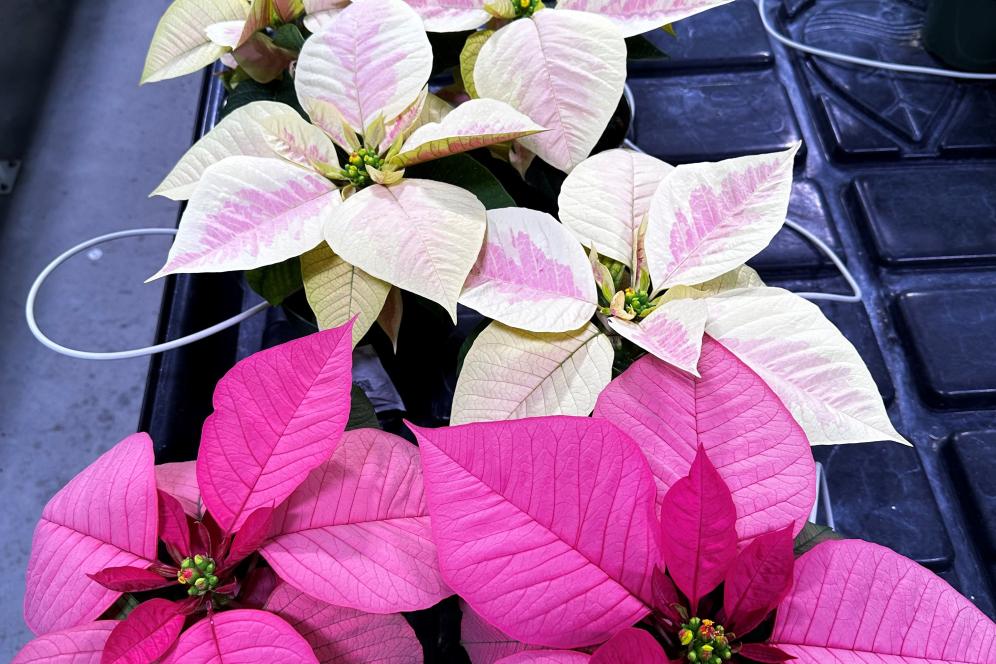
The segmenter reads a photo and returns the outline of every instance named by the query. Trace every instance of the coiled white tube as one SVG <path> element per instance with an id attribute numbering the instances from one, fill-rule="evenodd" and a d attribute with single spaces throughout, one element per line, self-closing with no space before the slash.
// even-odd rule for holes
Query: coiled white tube
<path id="1" fill-rule="evenodd" d="M 46 347 L 65 356 L 89 360 L 111 360 L 137 358 L 176 349 L 200 340 L 233 326 L 268 308 L 268 302 L 262 302 L 228 319 L 192 334 L 159 344 L 130 350 L 101 352 L 76 350 L 56 343 L 43 333 L 38 325 L 35 314 L 35 304 L 39 290 L 52 272 L 70 258 L 91 247 L 114 240 L 129 237 L 153 235 L 176 235 L 177 230 L 173 228 L 149 228 L 119 231 L 99 236 L 80 243 L 61 254 L 48 264 L 38 275 L 30 288 L 25 305 L 25 315 L 29 329 L 35 338 Z"/>

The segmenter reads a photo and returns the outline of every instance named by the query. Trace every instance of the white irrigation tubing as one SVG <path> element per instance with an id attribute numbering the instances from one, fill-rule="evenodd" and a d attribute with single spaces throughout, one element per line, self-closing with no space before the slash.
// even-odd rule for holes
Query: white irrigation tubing
<path id="1" fill-rule="evenodd" d="M 38 292 L 51 273 L 69 259 L 85 250 L 97 245 L 118 239 L 138 236 L 159 235 L 176 235 L 177 230 L 173 228 L 150 228 L 119 231 L 99 236 L 80 243 L 61 254 L 46 266 L 36 278 L 29 291 L 25 307 L 25 314 L 28 326 L 31 332 L 38 341 L 48 348 L 63 355 L 79 359 L 94 360 L 111 360 L 137 358 L 176 349 L 197 341 L 234 326 L 256 314 L 262 312 L 270 305 L 266 302 L 262 302 L 235 316 L 192 334 L 159 344 L 145 347 L 121 351 L 99 352 L 78 350 L 61 345 L 53 341 L 41 331 L 37 323 L 35 313 L 35 304 Z"/>
<path id="2" fill-rule="evenodd" d="M 940 68 L 909 65 L 869 59 L 809 46 L 794 40 L 776 30 L 773 26 L 767 13 L 765 0 L 757 0 L 758 11 L 765 30 L 775 39 L 786 46 L 805 53 L 816 56 L 857 65 L 906 73 L 927 75 L 969 80 L 986 81 L 996 80 L 996 74 L 965 72 Z"/>

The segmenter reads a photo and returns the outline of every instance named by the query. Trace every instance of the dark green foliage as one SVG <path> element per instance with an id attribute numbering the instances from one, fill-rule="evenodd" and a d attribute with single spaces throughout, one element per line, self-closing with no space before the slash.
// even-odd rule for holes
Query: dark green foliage
<path id="1" fill-rule="evenodd" d="M 272 305 L 279 305 L 290 295 L 303 288 L 303 283 L 299 257 L 294 257 L 283 262 L 247 271 L 246 280 L 252 289 Z"/>
<path id="2" fill-rule="evenodd" d="M 807 522 L 802 531 L 796 536 L 794 546 L 794 552 L 797 557 L 805 553 L 824 541 L 844 539 L 843 537 L 827 526 L 819 525 Z"/>
<path id="3" fill-rule="evenodd" d="M 410 167 L 405 172 L 405 178 L 423 178 L 452 184 L 468 190 L 475 194 L 488 209 L 514 207 L 516 203 L 499 181 L 488 169 L 475 159 L 465 154 L 458 154 Z"/>
<path id="4" fill-rule="evenodd" d="M 362 428 L 381 428 L 373 406 L 369 399 L 361 388 L 357 385 L 353 383 L 351 391 L 351 401 L 349 417 L 345 428 L 347 431 Z"/>

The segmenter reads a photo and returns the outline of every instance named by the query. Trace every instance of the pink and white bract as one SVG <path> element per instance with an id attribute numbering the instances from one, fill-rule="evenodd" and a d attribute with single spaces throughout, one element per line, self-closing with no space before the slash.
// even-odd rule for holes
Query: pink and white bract
<path id="1" fill-rule="evenodd" d="M 672 167 L 650 156 L 616 148 L 584 160 L 565 180 L 559 199 L 561 224 L 547 215 L 522 208 L 489 212 L 489 228 L 482 252 L 465 285 L 460 301 L 499 322 L 483 332 L 467 355 L 454 397 L 453 422 L 458 423 L 535 415 L 587 415 L 610 378 L 604 359 L 611 351 L 588 352 L 593 345 L 608 346 L 608 332 L 695 376 L 698 372 L 703 332 L 718 340 L 763 377 L 799 421 L 813 445 L 888 440 L 906 443 L 889 421 L 875 383 L 855 349 L 814 305 L 782 289 L 768 288 L 744 262 L 763 250 L 785 222 L 797 145 L 788 151 Z M 531 405 L 515 399 L 507 385 L 520 386 L 524 395 L 543 394 L 542 401 Z M 529 364 L 535 356 L 550 357 L 553 371 L 546 373 Z M 570 374 L 559 348 L 570 346 Z M 588 322 L 595 309 L 604 332 Z"/>
<path id="2" fill-rule="evenodd" d="M 802 528 L 815 496 L 813 461 L 803 431 L 764 381 L 718 341 L 704 339 L 700 377 L 694 377 L 646 355 L 608 388 L 593 418 L 550 417 L 415 430 L 421 445 L 427 492 L 443 577 L 470 605 L 465 612 L 467 646 L 475 664 L 626 662 L 754 661 L 853 662 L 989 663 L 996 654 L 996 625 L 934 574 L 882 547 L 858 541 L 826 541 L 794 562 L 791 537 Z"/>
<path id="3" fill-rule="evenodd" d="M 541 132 L 544 128 L 504 103 L 491 99 L 472 100 L 453 110 L 425 90 L 432 66 L 432 51 L 418 15 L 401 0 L 359 0 L 337 14 L 304 44 L 294 73 L 298 99 L 314 124 L 305 123 L 288 105 L 259 101 L 236 110 L 189 151 L 155 192 L 190 201 L 168 259 L 156 277 L 179 272 L 207 272 L 253 269 L 302 255 L 327 241 L 333 252 L 369 280 L 384 281 L 442 304 L 454 317 L 459 291 L 479 252 L 486 224 L 484 207 L 475 195 L 457 186 L 435 181 L 402 178 L 407 166 Z M 365 325 L 375 319 L 379 308 L 362 312 Z M 340 165 L 336 144 L 351 157 Z"/>
<path id="4" fill-rule="evenodd" d="M 36 530 L 28 572 L 24 619 L 40 638 L 27 645 L 15 661 L 25 664 L 54 651 L 80 662 L 234 662 L 252 652 L 273 662 L 332 662 L 352 652 L 361 661 L 421 661 L 419 642 L 399 612 L 430 607 L 451 593 L 439 576 L 416 449 L 404 440 L 378 430 L 362 429 L 343 433 L 350 407 L 351 333 L 347 326 L 315 334 L 259 353 L 237 364 L 220 382 L 214 396 L 215 412 L 206 420 L 198 461 L 153 467 L 152 442 L 144 433 L 128 437 L 83 471 L 50 501 Z M 158 598 L 141 602 L 121 621 L 97 621 L 123 593 L 153 590 L 183 591 L 176 600 Z M 164 542 L 170 562 L 157 560 L 157 540 Z"/>

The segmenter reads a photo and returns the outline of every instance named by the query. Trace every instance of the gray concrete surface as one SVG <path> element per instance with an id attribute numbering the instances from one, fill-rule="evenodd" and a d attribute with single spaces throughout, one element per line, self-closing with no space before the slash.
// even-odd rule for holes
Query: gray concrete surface
<path id="1" fill-rule="evenodd" d="M 24 161 L 12 195 L 0 196 L 0 451 L 0 549 L 5 571 L 0 577 L 0 661 L 8 661 L 31 636 L 21 618 L 25 569 L 34 527 L 45 501 L 77 472 L 136 427 L 148 362 L 144 359 L 95 363 L 61 357 L 39 346 L 28 333 L 22 312 L 25 295 L 35 274 L 57 253 L 91 236 L 125 228 L 175 225 L 177 205 L 163 199 L 147 199 L 147 195 L 191 141 L 201 76 L 138 87 L 146 46 L 167 0 L 33 3 L 0 0 L 6 35 L 0 45 L 0 159 L 17 158 Z M 58 341 L 98 350 L 148 345 L 154 333 L 162 286 L 141 283 L 162 263 L 169 240 L 161 237 L 116 242 L 66 265 L 43 291 L 39 308 L 40 323 Z"/>

